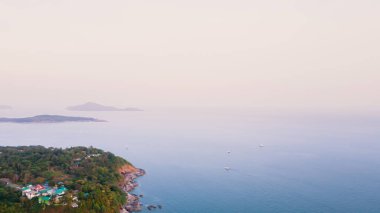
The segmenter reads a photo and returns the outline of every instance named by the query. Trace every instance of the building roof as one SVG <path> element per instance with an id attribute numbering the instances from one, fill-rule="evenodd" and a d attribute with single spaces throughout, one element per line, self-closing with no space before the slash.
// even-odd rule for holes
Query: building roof
<path id="1" fill-rule="evenodd" d="M 44 201 L 49 201 L 51 198 L 48 196 L 43 196 L 38 198 L 41 200 Z"/>
<path id="2" fill-rule="evenodd" d="M 49 191 L 46 189 L 42 190 L 41 189 L 40 193 L 47 193 Z"/>
<path id="3" fill-rule="evenodd" d="M 30 187 L 23 187 L 21 190 L 23 191 L 30 190 Z"/>
<path id="4" fill-rule="evenodd" d="M 39 184 L 38 184 L 34 187 L 38 190 L 43 189 L 45 188 L 41 185 Z"/>
<path id="5" fill-rule="evenodd" d="M 64 187 L 60 188 L 55 191 L 56 194 L 60 194 L 64 193 L 67 189 Z"/>

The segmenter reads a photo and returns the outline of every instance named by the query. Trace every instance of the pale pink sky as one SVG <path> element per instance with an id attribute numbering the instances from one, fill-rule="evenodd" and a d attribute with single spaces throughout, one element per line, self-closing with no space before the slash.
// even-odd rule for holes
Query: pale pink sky
<path id="1" fill-rule="evenodd" d="M 151 106 L 267 106 L 376 107 L 380 106 L 380 23 L 380 2 L 373 0 L 272 0 L 268 1 L 242 0 L 229 1 L 223 0 L 195 0 L 191 1 L 169 0 L 27 0 L 0 0 L 0 104 L 31 106 L 64 106 L 91 101 L 114 105 Z"/>

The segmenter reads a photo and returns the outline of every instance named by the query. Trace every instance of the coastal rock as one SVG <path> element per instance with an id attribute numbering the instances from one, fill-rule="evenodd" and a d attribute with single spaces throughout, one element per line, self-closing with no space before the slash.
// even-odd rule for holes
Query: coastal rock
<path id="1" fill-rule="evenodd" d="M 138 169 L 133 166 L 130 164 L 125 164 L 125 165 L 118 169 L 119 173 L 123 174 L 128 173 L 134 173 L 138 172 Z"/>
<path id="2" fill-rule="evenodd" d="M 147 210 L 151 211 L 154 210 L 158 209 L 162 209 L 162 205 L 158 204 L 158 205 L 151 204 L 146 206 Z"/>
<path id="3" fill-rule="evenodd" d="M 122 175 L 123 175 L 124 179 L 120 186 L 123 191 L 127 194 L 126 198 L 127 202 L 125 206 L 124 205 L 122 213 L 124 210 L 128 212 L 137 212 L 142 210 L 142 206 L 139 199 L 140 197 L 137 195 L 129 193 L 134 190 L 138 185 L 135 181 L 138 177 L 145 175 L 145 171 L 141 169 L 136 168 L 130 164 L 125 164 L 124 166 L 120 167 L 118 171 Z"/>

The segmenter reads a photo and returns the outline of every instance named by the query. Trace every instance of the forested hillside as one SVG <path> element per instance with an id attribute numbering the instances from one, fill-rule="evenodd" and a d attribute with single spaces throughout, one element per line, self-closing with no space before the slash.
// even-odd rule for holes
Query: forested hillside
<path id="1" fill-rule="evenodd" d="M 125 194 L 118 186 L 123 177 L 119 174 L 118 169 L 124 165 L 129 163 L 125 160 L 111 153 L 103 151 L 99 149 L 82 147 L 74 147 L 65 149 L 57 148 L 47 148 L 40 146 L 21 146 L 19 147 L 0 147 L 0 212 L 119 212 L 120 207 L 126 202 Z M 28 185 L 32 186 L 35 184 L 43 184 L 50 189 L 60 189 L 57 187 L 63 187 L 68 190 L 62 195 L 58 197 L 46 196 L 42 197 L 48 202 L 41 201 L 42 194 L 30 199 L 24 196 L 23 188 Z"/>

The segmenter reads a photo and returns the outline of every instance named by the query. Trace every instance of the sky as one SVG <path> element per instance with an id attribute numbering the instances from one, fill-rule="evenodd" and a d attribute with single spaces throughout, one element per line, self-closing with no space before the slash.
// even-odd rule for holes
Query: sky
<path id="1" fill-rule="evenodd" d="M 147 107 L 161 106 L 230 107 L 318 107 L 375 108 L 380 106 L 380 62 L 379 58 L 380 42 L 380 2 L 376 0 L 260 0 L 194 0 L 190 1 L 172 0 L 17 0 L 0 0 L 0 105 L 31 107 L 45 106 L 54 107 L 64 107 L 92 101 L 109 105 Z"/>

